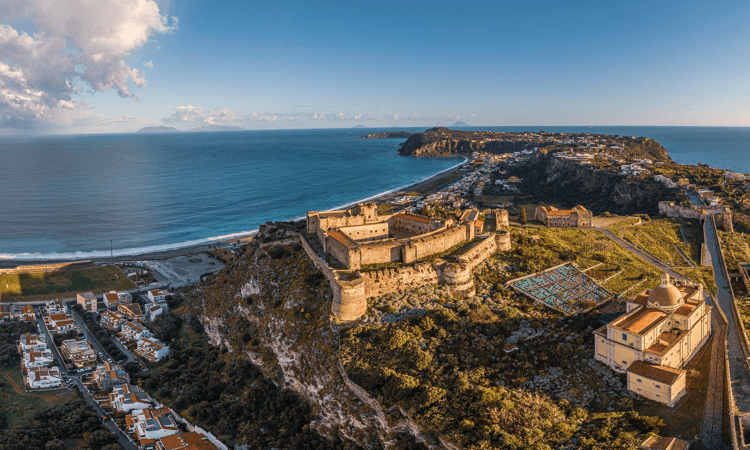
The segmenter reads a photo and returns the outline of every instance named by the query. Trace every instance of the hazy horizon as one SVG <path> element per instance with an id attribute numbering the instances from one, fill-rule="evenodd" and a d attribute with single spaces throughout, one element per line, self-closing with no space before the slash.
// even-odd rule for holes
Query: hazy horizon
<path id="1" fill-rule="evenodd" d="M 675 4 L 626 3 L 606 6 L 594 1 L 572 5 L 549 2 L 502 3 L 491 6 L 476 1 L 462 4 L 380 2 L 355 6 L 347 2 L 264 4 L 225 1 L 184 3 L 170 0 L 127 0 L 43 2 L 39 0 L 0 0 L 0 134 L 87 134 L 118 133 L 150 126 L 173 126 L 182 130 L 208 125 L 237 126 L 247 130 L 345 128 L 361 124 L 369 128 L 448 126 L 457 120 L 475 126 L 750 126 L 750 92 L 745 75 L 750 69 L 749 6 L 742 2 Z"/>

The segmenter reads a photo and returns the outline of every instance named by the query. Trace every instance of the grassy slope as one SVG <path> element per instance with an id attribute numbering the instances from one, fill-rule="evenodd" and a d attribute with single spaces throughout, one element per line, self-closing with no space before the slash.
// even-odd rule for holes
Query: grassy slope
<path id="1" fill-rule="evenodd" d="M 8 419 L 10 429 L 24 426 L 29 418 L 35 413 L 63 404 L 77 398 L 75 394 L 67 390 L 29 393 L 25 391 L 20 366 L 14 367 L 0 366 L 0 411 L 4 412 Z"/>

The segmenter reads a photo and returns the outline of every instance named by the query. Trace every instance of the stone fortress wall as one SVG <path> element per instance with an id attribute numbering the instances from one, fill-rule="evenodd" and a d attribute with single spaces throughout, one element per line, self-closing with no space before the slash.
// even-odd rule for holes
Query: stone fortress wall
<path id="1" fill-rule="evenodd" d="M 333 291 L 332 313 L 341 320 L 355 320 L 367 312 L 367 299 L 430 284 L 443 283 L 459 295 L 473 295 L 475 291 L 472 276 L 473 269 L 498 250 L 507 251 L 511 249 L 511 237 L 506 229 L 490 234 L 462 254 L 452 257 L 452 262 L 439 259 L 398 268 L 373 271 L 361 271 L 361 265 L 395 261 L 410 263 L 435 253 L 439 253 L 475 237 L 473 223 L 454 224 L 451 220 L 446 221 L 405 214 L 398 214 L 382 217 L 377 215 L 377 208 L 362 204 L 348 210 L 319 213 L 315 211 L 308 213 L 307 231 L 324 237 L 324 251 L 346 266 L 350 270 L 332 270 L 313 250 L 303 236 L 299 236 L 306 253 L 327 278 Z M 376 234 L 384 237 L 384 223 L 396 230 L 409 233 L 424 232 L 410 238 L 375 238 Z M 324 230 L 318 227 L 344 223 L 340 228 L 332 226 Z M 503 218 L 502 212 L 495 212 L 499 217 Z"/>
<path id="2" fill-rule="evenodd" d="M 731 208 L 724 206 L 701 206 L 695 205 L 685 206 L 677 205 L 673 202 L 669 201 L 662 201 L 658 203 L 659 213 L 668 217 L 675 218 L 697 219 L 702 221 L 706 218 L 708 214 L 712 214 L 716 225 L 721 227 L 728 232 L 733 232 L 732 215 Z"/>

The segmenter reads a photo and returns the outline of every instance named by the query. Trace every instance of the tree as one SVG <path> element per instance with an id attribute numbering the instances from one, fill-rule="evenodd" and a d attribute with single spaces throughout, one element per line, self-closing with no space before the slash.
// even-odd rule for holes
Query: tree
<path id="1" fill-rule="evenodd" d="M 521 225 L 525 225 L 526 224 L 528 220 L 527 215 L 525 208 L 521 207 L 519 215 L 519 222 Z"/>

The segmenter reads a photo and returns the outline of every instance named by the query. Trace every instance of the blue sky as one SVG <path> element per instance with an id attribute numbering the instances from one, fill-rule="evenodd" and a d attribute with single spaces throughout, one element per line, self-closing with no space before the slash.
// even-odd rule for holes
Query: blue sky
<path id="1" fill-rule="evenodd" d="M 0 43 L 0 103 L 0 126 L 6 133 L 51 132 L 116 132 L 157 124 L 186 129 L 208 124 L 233 125 L 248 129 L 371 126 L 446 126 L 460 119 L 472 125 L 709 125 L 750 126 L 750 5 L 746 2 L 549 2 L 318 2 L 261 2 L 138 0 L 97 0 L 115 12 L 102 19 L 95 9 L 81 7 L 92 0 L 59 0 L 63 12 L 38 7 L 0 15 L 7 39 Z M 0 0 L 0 11 L 18 9 L 30 0 Z M 39 66 L 50 63 L 54 82 L 40 83 Z M 32 46 L 21 43 L 24 32 L 36 41 Z M 35 97 L 23 92 L 44 92 Z"/>

